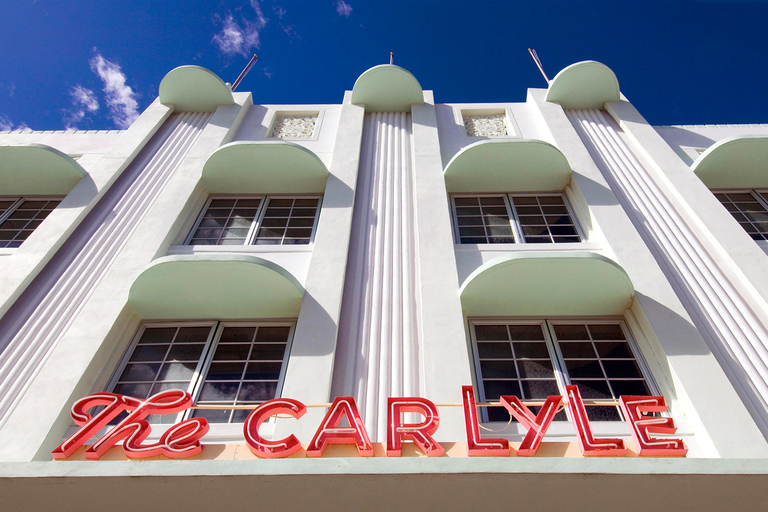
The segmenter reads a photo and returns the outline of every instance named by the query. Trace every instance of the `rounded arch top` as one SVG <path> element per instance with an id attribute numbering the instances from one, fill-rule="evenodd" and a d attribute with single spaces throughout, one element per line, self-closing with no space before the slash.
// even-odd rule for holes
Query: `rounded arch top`
<path id="1" fill-rule="evenodd" d="M 565 156 L 554 146 L 546 142 L 537 140 L 515 139 L 511 140 L 483 140 L 465 147 L 455 155 L 446 166 L 444 173 L 447 190 L 452 193 L 463 192 L 471 193 L 494 192 L 526 192 L 562 190 L 568 185 L 571 175 L 571 168 Z"/>
<path id="2" fill-rule="evenodd" d="M 204 165 L 201 179 L 204 187 L 211 193 L 323 193 L 328 173 L 327 168 L 317 155 L 300 145 L 283 141 L 238 141 L 222 146 L 212 153 Z"/>
<path id="3" fill-rule="evenodd" d="M 219 105 L 233 105 L 234 99 L 230 87 L 221 80 L 216 74 L 205 68 L 199 66 L 185 65 L 176 68 L 169 72 L 162 80 L 159 87 L 159 98 L 161 103 L 165 105 L 174 105 L 177 111 L 210 112 L 215 111 Z"/>
<path id="4" fill-rule="evenodd" d="M 49 146 L 40 144 L 31 144 L 22 146 L 0 146 L 0 191 L 6 195 L 67 195 L 86 174 L 86 171 L 72 158 L 58 150 Z"/>
<path id="5" fill-rule="evenodd" d="M 615 74 L 608 66 L 596 61 L 583 61 L 568 66 L 559 72 L 550 83 L 545 101 L 559 103 L 563 108 L 572 109 L 595 109 L 602 108 L 605 102 L 620 101 L 620 93 L 619 84 Z"/>
<path id="6" fill-rule="evenodd" d="M 356 104 L 364 104 L 366 112 L 389 112 L 410 111 L 412 104 L 420 104 L 424 102 L 422 89 L 417 79 L 408 71 L 398 66 L 387 64 L 373 67 L 362 73 L 355 83 L 352 92 L 351 103 Z"/>
<path id="7" fill-rule="evenodd" d="M 768 188 L 768 137 L 761 135 L 743 135 L 724 139 L 711 146 L 698 157 L 691 167 L 698 177 L 710 188 Z"/>
<path id="8" fill-rule="evenodd" d="M 197 319 L 208 318 L 231 319 L 256 319 L 297 317 L 305 289 L 294 276 L 281 267 L 264 259 L 248 255 L 177 255 L 160 258 L 151 263 L 134 281 L 129 292 L 129 304 L 143 319 Z"/>
<path id="9" fill-rule="evenodd" d="M 631 305 L 634 294 L 634 288 L 626 272 L 614 261 L 592 252 L 531 252 L 507 255 L 496 258 L 479 267 L 465 280 L 460 289 L 462 305 L 468 316 L 499 316 L 546 315 L 550 316 L 587 315 L 608 315 L 621 314 Z"/>

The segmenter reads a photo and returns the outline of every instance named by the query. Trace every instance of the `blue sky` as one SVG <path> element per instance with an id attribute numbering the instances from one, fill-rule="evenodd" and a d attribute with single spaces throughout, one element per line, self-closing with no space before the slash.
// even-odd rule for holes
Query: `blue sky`
<path id="1" fill-rule="evenodd" d="M 0 129 L 123 129 L 155 99 L 161 78 L 177 65 L 196 64 L 212 70 L 226 81 L 234 81 L 252 53 L 259 53 L 259 62 L 237 90 L 253 92 L 255 103 L 341 103 L 344 89 L 351 89 L 356 78 L 369 67 L 387 62 L 392 50 L 396 63 L 414 73 L 424 89 L 434 89 L 436 102 L 524 101 L 527 87 L 546 87 L 526 48 L 535 47 L 550 78 L 570 63 L 589 59 L 604 62 L 616 72 L 623 92 L 652 124 L 768 123 L 768 104 L 763 97 L 768 81 L 766 24 L 768 20 L 768 1 L 683 0 L 614 0 L 610 1 L 518 0 L 497 1 L 401 0 L 375 1 L 351 0 L 3 0 L 0 19 Z"/>

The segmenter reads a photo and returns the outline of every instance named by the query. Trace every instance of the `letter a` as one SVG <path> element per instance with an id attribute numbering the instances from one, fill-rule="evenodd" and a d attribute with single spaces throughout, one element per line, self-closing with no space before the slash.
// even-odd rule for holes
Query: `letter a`
<path id="1" fill-rule="evenodd" d="M 333 402 L 306 450 L 307 457 L 321 457 L 328 444 L 355 444 L 359 455 L 367 457 L 373 456 L 373 448 L 353 397 L 337 397 Z M 342 420 L 345 416 L 350 426 L 346 427 L 339 426 Z"/>

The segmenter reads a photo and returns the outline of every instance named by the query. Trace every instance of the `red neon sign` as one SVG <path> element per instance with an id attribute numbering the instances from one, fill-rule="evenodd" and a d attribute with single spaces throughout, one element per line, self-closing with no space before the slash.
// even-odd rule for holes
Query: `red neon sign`
<path id="1" fill-rule="evenodd" d="M 432 436 L 438 428 L 439 422 L 439 416 L 436 406 L 429 400 L 417 397 L 401 398 L 389 398 L 388 399 L 387 442 L 386 456 L 401 456 L 403 438 L 413 440 L 417 447 L 427 456 L 444 456 L 444 448 L 434 440 Z M 416 424 L 402 424 L 402 414 L 407 412 L 418 413 L 424 416 L 424 421 Z"/>
<path id="2" fill-rule="evenodd" d="M 308 457 L 320 457 L 323 453 L 328 444 L 355 444 L 359 455 L 366 457 L 373 456 L 373 447 L 353 397 L 337 397 L 328 410 L 306 451 Z M 350 426 L 346 427 L 339 426 L 345 417 Z"/>
<path id="3" fill-rule="evenodd" d="M 534 456 L 546 432 L 558 411 L 562 401 L 562 396 L 556 395 L 547 398 L 538 415 L 536 415 L 515 396 L 500 396 L 500 402 L 515 419 L 526 427 L 528 431 L 520 446 L 517 450 L 518 456 Z"/>
<path id="4" fill-rule="evenodd" d="M 621 396 L 619 402 L 620 407 L 630 426 L 630 431 L 637 446 L 639 455 L 658 456 L 685 456 L 688 450 L 683 441 L 679 439 L 662 439 L 651 437 L 651 433 L 673 434 L 677 431 L 672 418 L 654 417 L 644 416 L 644 412 L 663 412 L 667 410 L 667 405 L 665 399 L 659 396 Z"/>
<path id="5" fill-rule="evenodd" d="M 129 411 L 127 416 L 93 444 L 86 449 L 86 458 L 96 460 L 119 441 L 123 439 L 123 449 L 129 458 L 144 458 L 163 454 L 170 458 L 188 457 L 200 453 L 202 447 L 200 440 L 210 429 L 205 418 L 194 418 L 185 420 L 175 425 L 165 432 L 157 443 L 146 445 L 142 444 L 152 429 L 145 418 L 151 414 L 176 414 L 189 408 L 192 404 L 192 399 L 189 393 L 179 390 L 169 390 L 154 395 L 145 400 L 141 400 L 112 393 L 99 393 L 85 397 L 74 404 L 71 411 L 72 417 L 76 424 L 82 428 L 53 451 L 52 455 L 54 459 L 66 459 L 82 445 L 122 412 Z M 87 411 L 100 406 L 105 407 L 94 416 Z"/>
<path id="6" fill-rule="evenodd" d="M 53 459 L 66 459 L 122 413 L 129 413 L 85 450 L 85 458 L 97 460 L 120 441 L 128 458 L 143 458 L 161 455 L 172 458 L 188 457 L 198 454 L 202 449 L 201 439 L 210 429 L 205 418 L 192 418 L 177 423 L 163 433 L 157 443 L 144 444 L 152 429 L 146 419 L 149 415 L 181 413 L 192 406 L 190 394 L 180 390 L 169 390 L 143 400 L 111 393 L 97 393 L 78 400 L 71 408 L 72 417 L 80 429 L 52 452 Z M 386 456 L 402 456 L 402 441 L 412 441 L 426 456 L 444 456 L 444 449 L 433 437 L 439 426 L 439 414 L 434 402 L 420 397 L 388 398 Z M 621 396 L 619 402 L 640 456 L 686 456 L 687 448 L 681 439 L 651 437 L 654 434 L 672 434 L 677 430 L 671 418 L 647 416 L 646 413 L 666 411 L 667 405 L 663 397 L 651 396 Z M 336 397 L 305 450 L 308 457 L 321 457 L 329 444 L 354 444 L 360 456 L 373 456 L 374 450 L 354 399 L 350 397 Z M 259 427 L 272 416 L 286 414 L 298 420 L 306 414 L 306 406 L 298 400 L 280 398 L 265 402 L 251 411 L 244 424 L 244 438 L 252 453 L 261 458 L 281 458 L 289 456 L 301 450 L 301 443 L 294 435 L 278 440 L 268 440 L 259 435 Z M 523 456 L 534 456 L 563 402 L 563 396 L 549 396 L 536 415 L 515 396 L 501 396 L 501 405 L 528 430 L 516 454 Z M 569 384 L 567 390 L 567 404 L 583 456 L 621 456 L 628 452 L 622 439 L 615 438 L 595 438 L 578 387 Z M 502 438 L 482 438 L 473 386 L 462 386 L 462 399 L 469 456 L 508 456 L 511 450 L 509 442 Z M 403 423 L 403 413 L 418 413 L 425 419 L 417 423 Z M 102 407 L 97 413 L 92 410 Z"/>

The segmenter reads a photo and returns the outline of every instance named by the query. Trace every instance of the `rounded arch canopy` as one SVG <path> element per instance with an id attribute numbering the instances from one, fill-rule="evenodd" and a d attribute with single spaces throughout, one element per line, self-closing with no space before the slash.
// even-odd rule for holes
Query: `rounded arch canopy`
<path id="1" fill-rule="evenodd" d="M 283 141 L 263 141 L 255 142 L 241 141 L 224 145 L 213 152 L 204 165 L 201 179 L 204 187 L 211 193 L 323 193 L 327 178 L 328 170 L 321 160 L 311 151 L 297 144 Z"/>
<path id="2" fill-rule="evenodd" d="M 356 104 L 364 104 L 366 112 L 398 112 L 411 110 L 411 105 L 424 103 L 423 92 L 418 80 L 408 71 L 398 66 L 388 64 L 373 67 L 362 73 L 355 83 L 352 92 L 351 103 Z"/>
<path id="3" fill-rule="evenodd" d="M 559 103 L 563 108 L 572 109 L 597 109 L 602 108 L 605 102 L 620 101 L 620 93 L 619 84 L 615 74 L 608 66 L 596 61 L 583 61 L 568 66 L 559 72 L 550 83 L 545 101 Z"/>
<path id="4" fill-rule="evenodd" d="M 499 257 L 481 266 L 466 279 L 460 290 L 462 305 L 468 316 L 608 315 L 621 314 L 630 306 L 634 295 L 634 288 L 626 272 L 615 262 L 597 254 L 589 252 L 543 253 L 520 253 Z"/>
<path id="5" fill-rule="evenodd" d="M 183 255 L 163 257 L 151 263 L 136 279 L 130 289 L 129 304 L 143 319 L 197 319 L 208 318 L 231 319 L 259 319 L 297 317 L 304 292 L 302 285 L 286 270 L 275 264 L 260 258 L 247 255 Z"/>
<path id="6" fill-rule="evenodd" d="M 42 144 L 32 144 L 23 146 L 0 146 L 0 191 L 7 195 L 67 195 L 86 174 L 86 171 L 72 158 L 58 150 Z"/>
<path id="7" fill-rule="evenodd" d="M 714 144 L 700 155 L 691 167 L 698 177 L 710 188 L 768 188 L 768 137 L 760 135 L 744 135 L 724 139 Z"/>
<path id="8" fill-rule="evenodd" d="M 198 66 L 187 65 L 178 67 L 169 72 L 162 80 L 159 87 L 159 99 L 162 104 L 175 106 L 176 111 L 209 112 L 215 111 L 221 105 L 232 105 L 234 100 L 231 90 L 216 74 L 205 68 Z"/>
<path id="9" fill-rule="evenodd" d="M 571 175 L 571 169 L 566 158 L 555 146 L 543 141 L 535 140 L 516 139 L 503 141 L 493 140 L 480 141 L 465 147 L 452 158 L 445 169 L 444 174 L 447 190 L 452 193 L 463 192 L 471 193 L 494 192 L 529 192 L 562 190 L 568 185 Z"/>

